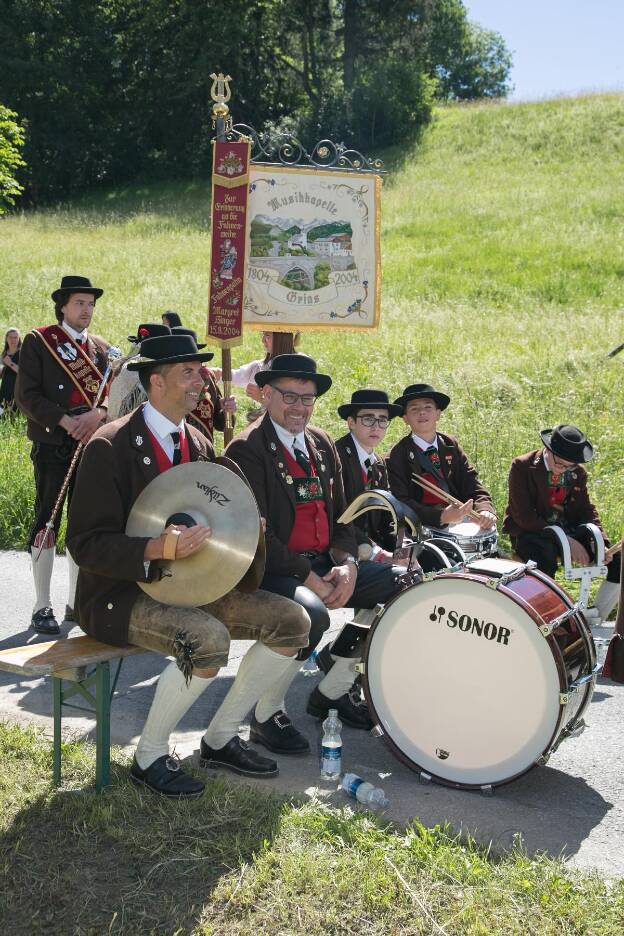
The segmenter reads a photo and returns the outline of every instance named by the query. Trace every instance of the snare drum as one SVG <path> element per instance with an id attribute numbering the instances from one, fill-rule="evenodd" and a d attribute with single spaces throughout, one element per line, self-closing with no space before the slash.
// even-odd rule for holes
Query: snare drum
<path id="1" fill-rule="evenodd" d="M 488 530 L 482 530 L 475 521 L 469 520 L 464 521 L 441 528 L 423 526 L 422 535 L 425 542 L 432 542 L 440 548 L 451 558 L 452 562 L 463 561 L 476 553 L 486 556 L 495 555 L 497 550 L 497 531 L 495 527 Z"/>
<path id="2" fill-rule="evenodd" d="M 393 753 L 422 777 L 460 788 L 490 788 L 510 781 L 544 761 L 563 739 L 583 729 L 582 715 L 590 701 L 598 669 L 592 635 L 582 615 L 562 588 L 541 572 L 507 560 L 475 560 L 467 571 L 443 572 L 398 594 L 374 617 L 363 658 L 365 695 L 372 715 Z"/>

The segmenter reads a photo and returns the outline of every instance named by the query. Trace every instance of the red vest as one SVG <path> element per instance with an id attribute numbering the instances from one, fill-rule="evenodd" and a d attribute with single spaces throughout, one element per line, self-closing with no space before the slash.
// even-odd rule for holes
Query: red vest
<path id="1" fill-rule="evenodd" d="M 160 474 L 172 467 L 172 461 L 168 456 L 155 435 L 148 427 L 148 431 Z M 190 461 L 190 454 L 187 434 L 185 431 L 181 436 L 180 442 L 181 458 L 181 465 Z"/>
<path id="2" fill-rule="evenodd" d="M 296 506 L 295 522 L 288 541 L 288 548 L 294 552 L 324 552 L 329 548 L 330 537 L 328 516 L 321 483 L 315 466 L 311 458 L 312 476 L 312 483 L 307 485 L 311 493 L 319 498 L 303 501 L 299 500 L 297 489 L 297 479 L 303 479 L 308 480 L 305 472 L 287 449 L 283 447 L 290 474 L 294 482 Z M 314 479 L 318 488 L 315 492 Z"/>

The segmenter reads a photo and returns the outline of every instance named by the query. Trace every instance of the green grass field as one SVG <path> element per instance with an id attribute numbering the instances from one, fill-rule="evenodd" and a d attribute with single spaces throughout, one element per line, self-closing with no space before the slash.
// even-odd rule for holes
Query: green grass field
<path id="1" fill-rule="evenodd" d="M 448 391 L 453 399 L 440 428 L 458 436 L 492 492 L 500 515 L 505 507 L 507 470 L 512 457 L 539 444 L 538 429 L 568 420 L 582 426 L 596 446 L 596 457 L 589 470 L 595 499 L 612 540 L 621 536 L 624 487 L 624 397 L 622 390 L 624 355 L 607 360 L 606 352 L 624 339 L 624 94 L 607 94 L 526 104 L 483 104 L 440 109 L 419 148 L 398 158 L 393 151 L 384 187 L 382 248 L 384 276 L 381 328 L 372 335 L 307 333 L 303 345 L 335 379 L 335 386 L 318 404 L 314 420 L 336 434 L 344 429 L 334 410 L 357 386 L 374 385 L 397 395 L 408 382 L 427 380 Z M 209 184 L 200 182 L 102 192 L 67 207 L 17 214 L 0 221 L 3 261 L 0 271 L 0 323 L 25 329 L 51 320 L 50 293 L 65 272 L 81 272 L 105 288 L 93 328 L 127 349 L 125 338 L 140 321 L 157 319 L 169 307 L 201 333 L 205 327 L 208 253 Z M 18 485 L 4 485 L 0 503 L 0 546 L 21 546 L 28 509 L 30 468 L 25 442 L 1 431 L 0 470 L 3 478 L 20 478 Z M 259 336 L 251 331 L 233 355 L 235 364 L 261 355 Z M 403 422 L 395 421 L 387 436 L 388 446 L 404 432 Z"/>
<path id="2" fill-rule="evenodd" d="M 417 823 L 399 832 L 373 815 L 324 806 L 314 802 L 295 803 L 223 780 L 211 780 L 199 801 L 176 804 L 141 793 L 127 783 L 124 758 L 116 753 L 112 786 L 103 797 L 82 789 L 93 776 L 93 746 L 68 743 L 64 756 L 67 765 L 64 789 L 55 790 L 49 785 L 51 750 L 35 733 L 0 723 L 0 795 L 4 804 L 0 818 L 0 928 L 8 936 L 39 934 L 194 934 L 198 936 L 298 936 L 304 932 L 313 936 L 384 936 L 445 934 L 449 936 L 621 936 L 624 913 L 624 883 L 606 884 L 596 876 L 568 870 L 561 862 L 544 857 L 531 857 L 517 849 L 500 859 L 469 842 L 461 842 L 441 828 L 427 830 Z"/>

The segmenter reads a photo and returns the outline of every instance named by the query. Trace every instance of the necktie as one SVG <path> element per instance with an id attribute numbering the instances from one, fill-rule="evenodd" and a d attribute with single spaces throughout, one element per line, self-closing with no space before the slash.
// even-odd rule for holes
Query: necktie
<path id="1" fill-rule="evenodd" d="M 311 465 L 309 460 L 306 454 L 300 449 L 295 446 L 295 443 L 293 443 L 293 453 L 296 460 L 299 465 L 305 472 L 307 477 L 311 477 Z"/>
<path id="2" fill-rule="evenodd" d="M 174 431 L 170 433 L 174 445 L 172 465 L 175 466 L 180 464 L 182 456 L 180 444 L 180 431 Z"/>
<path id="3" fill-rule="evenodd" d="M 440 472 L 441 465 L 438 451 L 435 446 L 429 446 L 424 453 L 428 458 L 432 465 Z"/>
<path id="4" fill-rule="evenodd" d="M 366 469 L 367 479 L 367 483 L 370 483 L 372 480 L 372 463 L 370 458 L 366 458 L 364 461 L 364 465 Z"/>

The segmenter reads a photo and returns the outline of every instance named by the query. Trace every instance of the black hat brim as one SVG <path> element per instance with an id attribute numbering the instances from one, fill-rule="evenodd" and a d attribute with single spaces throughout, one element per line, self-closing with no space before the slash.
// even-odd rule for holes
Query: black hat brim
<path id="1" fill-rule="evenodd" d="M 415 399 L 433 399 L 436 404 L 438 409 L 442 411 L 446 409 L 450 402 L 450 398 L 445 394 L 435 391 L 424 391 L 405 395 L 396 399 L 394 403 L 401 408 L 403 414 L 407 403 Z"/>
<path id="2" fill-rule="evenodd" d="M 549 430 L 544 430 L 540 432 L 540 436 L 545 446 L 556 455 L 569 461 L 573 461 L 578 464 L 586 463 L 592 460 L 594 454 L 592 445 L 588 442 L 583 443 L 576 452 L 564 452 L 561 450 L 558 451 L 552 447 L 552 441 L 553 429 Z"/>
<path id="3" fill-rule="evenodd" d="M 255 381 L 260 388 L 280 378 L 290 378 L 300 380 L 308 380 L 313 381 L 316 385 L 318 395 L 323 395 L 332 386 L 332 378 L 328 375 L 321 374 L 305 371 L 274 371 L 268 370 L 261 371 L 255 375 Z"/>
<path id="4" fill-rule="evenodd" d="M 356 404 L 343 404 L 337 408 L 337 412 L 340 417 L 345 420 L 362 409 L 383 409 L 387 410 L 389 419 L 391 419 L 402 414 L 403 410 L 401 406 L 394 403 L 388 403 L 377 401 L 367 401 L 365 400 Z"/>
<path id="5" fill-rule="evenodd" d="M 196 354 L 180 355 L 159 359 L 148 359 L 144 358 L 136 361 L 129 361 L 126 366 L 128 370 L 135 371 L 167 364 L 185 363 L 195 361 L 206 362 L 212 360 L 214 353 L 210 352 L 205 352 Z"/>
<path id="6" fill-rule="evenodd" d="M 91 287 L 74 286 L 74 287 L 59 288 L 51 294 L 52 301 L 57 302 L 73 293 L 83 293 L 92 294 L 96 300 L 103 295 L 103 289 Z"/>

